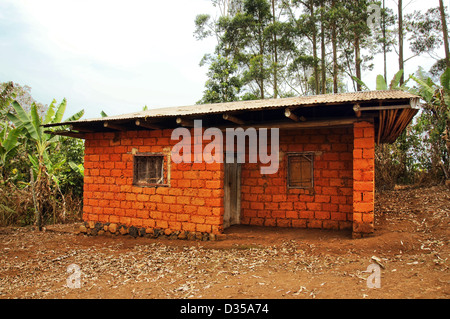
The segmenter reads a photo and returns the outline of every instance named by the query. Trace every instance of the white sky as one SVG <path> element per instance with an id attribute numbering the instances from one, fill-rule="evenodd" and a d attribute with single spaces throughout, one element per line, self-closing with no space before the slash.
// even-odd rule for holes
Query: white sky
<path id="1" fill-rule="evenodd" d="M 199 66 L 202 55 L 214 51 L 215 39 L 196 41 L 193 35 L 196 14 L 215 12 L 210 0 L 182 0 L 160 1 L 129 0 L 125 1 L 107 0 L 0 0 L 0 82 L 12 81 L 32 88 L 32 96 L 41 103 L 49 104 L 54 97 L 60 102 L 64 97 L 68 99 L 67 117 L 84 108 L 86 113 L 84 118 L 99 117 L 102 109 L 109 115 L 139 111 L 146 104 L 149 108 L 171 106 L 192 105 L 202 97 L 207 69 Z M 435 61 L 424 58 L 411 60 L 406 66 L 406 75 L 415 72 L 419 64 L 428 69 Z M 413 0 L 406 10 L 423 9 L 438 5 L 438 0 Z M 382 73 L 382 56 L 376 60 L 377 69 L 373 72 L 364 74 L 364 80 L 373 89 L 376 75 Z M 397 56 L 389 56 L 392 67 L 388 68 L 388 80 L 392 77 L 398 67 Z M 395 5 L 394 0 L 386 0 L 389 6 Z"/>

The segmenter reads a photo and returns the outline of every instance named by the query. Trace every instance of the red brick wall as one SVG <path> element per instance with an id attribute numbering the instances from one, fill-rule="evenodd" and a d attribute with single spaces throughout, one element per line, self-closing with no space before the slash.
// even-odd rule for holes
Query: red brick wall
<path id="1" fill-rule="evenodd" d="M 337 229 L 350 229 L 352 224 L 353 198 L 353 159 L 352 155 L 353 145 L 353 128 L 341 128 L 337 129 L 289 130 L 280 130 L 280 166 L 277 174 L 269 175 L 261 175 L 259 164 L 242 164 L 242 195 L 241 199 L 242 215 L 241 223 L 245 224 L 267 226 L 314 228 Z M 287 152 L 315 152 L 314 161 L 314 188 L 309 190 L 303 189 L 287 189 Z"/>
<path id="2" fill-rule="evenodd" d="M 375 165 L 374 160 L 375 134 L 373 123 L 364 122 L 354 123 L 353 177 L 354 175 L 353 188 L 353 195 L 354 199 L 353 206 L 353 237 L 362 237 L 366 235 L 370 235 L 374 230 L 374 178 Z"/>
<path id="3" fill-rule="evenodd" d="M 223 164 L 187 163 L 177 164 L 171 161 L 170 168 L 170 187 L 139 187 L 133 186 L 133 151 L 170 154 L 171 148 L 179 141 L 171 141 L 172 130 L 159 130 L 157 131 L 139 131 L 112 133 L 96 133 L 87 135 L 85 145 L 84 211 L 83 217 L 84 221 L 93 221 L 105 223 L 115 223 L 139 227 L 203 232 L 218 233 L 222 232 L 223 218 Z"/>
<path id="4" fill-rule="evenodd" d="M 352 229 L 356 237 L 373 232 L 374 166 L 374 127 L 370 122 L 355 123 L 354 128 L 319 129 L 309 130 L 280 130 L 280 163 L 278 173 L 271 175 L 260 175 L 260 164 L 243 164 L 241 187 L 241 224 L 287 227 L 338 229 Z M 133 187 L 133 152 L 146 152 L 170 154 L 171 149 L 178 141 L 171 141 L 172 130 L 159 130 L 87 134 L 85 146 L 84 220 L 106 223 L 115 223 L 139 227 L 202 232 L 219 233 L 223 232 L 224 196 L 223 183 L 225 165 L 216 163 L 170 163 L 170 187 Z M 314 188 L 309 190 L 287 188 L 287 152 L 314 152 Z"/>

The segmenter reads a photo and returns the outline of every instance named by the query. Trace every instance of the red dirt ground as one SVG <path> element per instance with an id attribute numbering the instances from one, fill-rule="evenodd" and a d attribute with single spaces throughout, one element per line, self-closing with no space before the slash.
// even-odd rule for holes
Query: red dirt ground
<path id="1" fill-rule="evenodd" d="M 231 298 L 252 299 L 319 298 L 323 299 L 338 298 L 417 298 L 448 299 L 450 294 L 449 251 L 450 191 L 444 187 L 401 189 L 378 194 L 376 208 L 376 232 L 374 238 L 352 239 L 350 232 L 235 226 L 226 230 L 227 238 L 222 241 L 208 242 L 142 238 L 75 235 L 74 230 L 78 225 L 52 225 L 44 232 L 37 232 L 33 227 L 17 228 L 0 228 L 0 298 L 127 298 L 207 298 L 218 299 Z M 381 288 L 371 289 L 367 287 L 367 267 L 373 263 L 372 255 L 385 267 L 381 269 Z M 81 271 L 81 287 L 77 289 L 69 288 L 67 266 L 77 264 Z"/>

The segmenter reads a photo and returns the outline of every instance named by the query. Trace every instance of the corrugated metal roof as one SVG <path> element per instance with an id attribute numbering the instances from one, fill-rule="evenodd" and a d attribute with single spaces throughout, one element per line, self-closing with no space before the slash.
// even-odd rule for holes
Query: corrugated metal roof
<path id="1" fill-rule="evenodd" d="M 160 108 L 114 116 L 81 120 L 76 123 L 85 123 L 103 121 L 113 121 L 146 118 L 152 118 L 178 116 L 185 116 L 231 112 L 249 110 L 260 110 L 273 108 L 317 106 L 331 104 L 339 104 L 385 100 L 397 100 L 419 98 L 418 96 L 402 91 L 374 91 L 347 93 L 331 94 L 297 97 L 273 99 L 242 101 L 212 104 L 197 105 L 177 107 Z"/>

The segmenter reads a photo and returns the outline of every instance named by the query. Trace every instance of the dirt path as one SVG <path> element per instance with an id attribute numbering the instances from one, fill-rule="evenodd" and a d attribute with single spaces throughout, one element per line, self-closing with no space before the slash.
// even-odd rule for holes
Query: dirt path
<path id="1" fill-rule="evenodd" d="M 53 225 L 41 233 L 30 228 L 0 228 L 0 298 L 238 298 L 247 299 L 262 298 L 437 298 L 449 299 L 450 294 L 449 250 L 450 192 L 444 187 L 423 189 L 407 189 L 383 193 L 377 196 L 376 221 L 376 237 L 354 240 L 348 232 L 234 226 L 227 230 L 227 240 L 212 242 L 193 242 L 177 240 L 118 237 L 90 237 L 74 234 L 75 225 Z M 381 289 L 367 288 L 367 267 L 374 262 L 372 255 L 385 267 L 381 269 Z M 79 265 L 81 273 L 80 289 L 67 288 L 68 267 L 72 264 Z"/>

